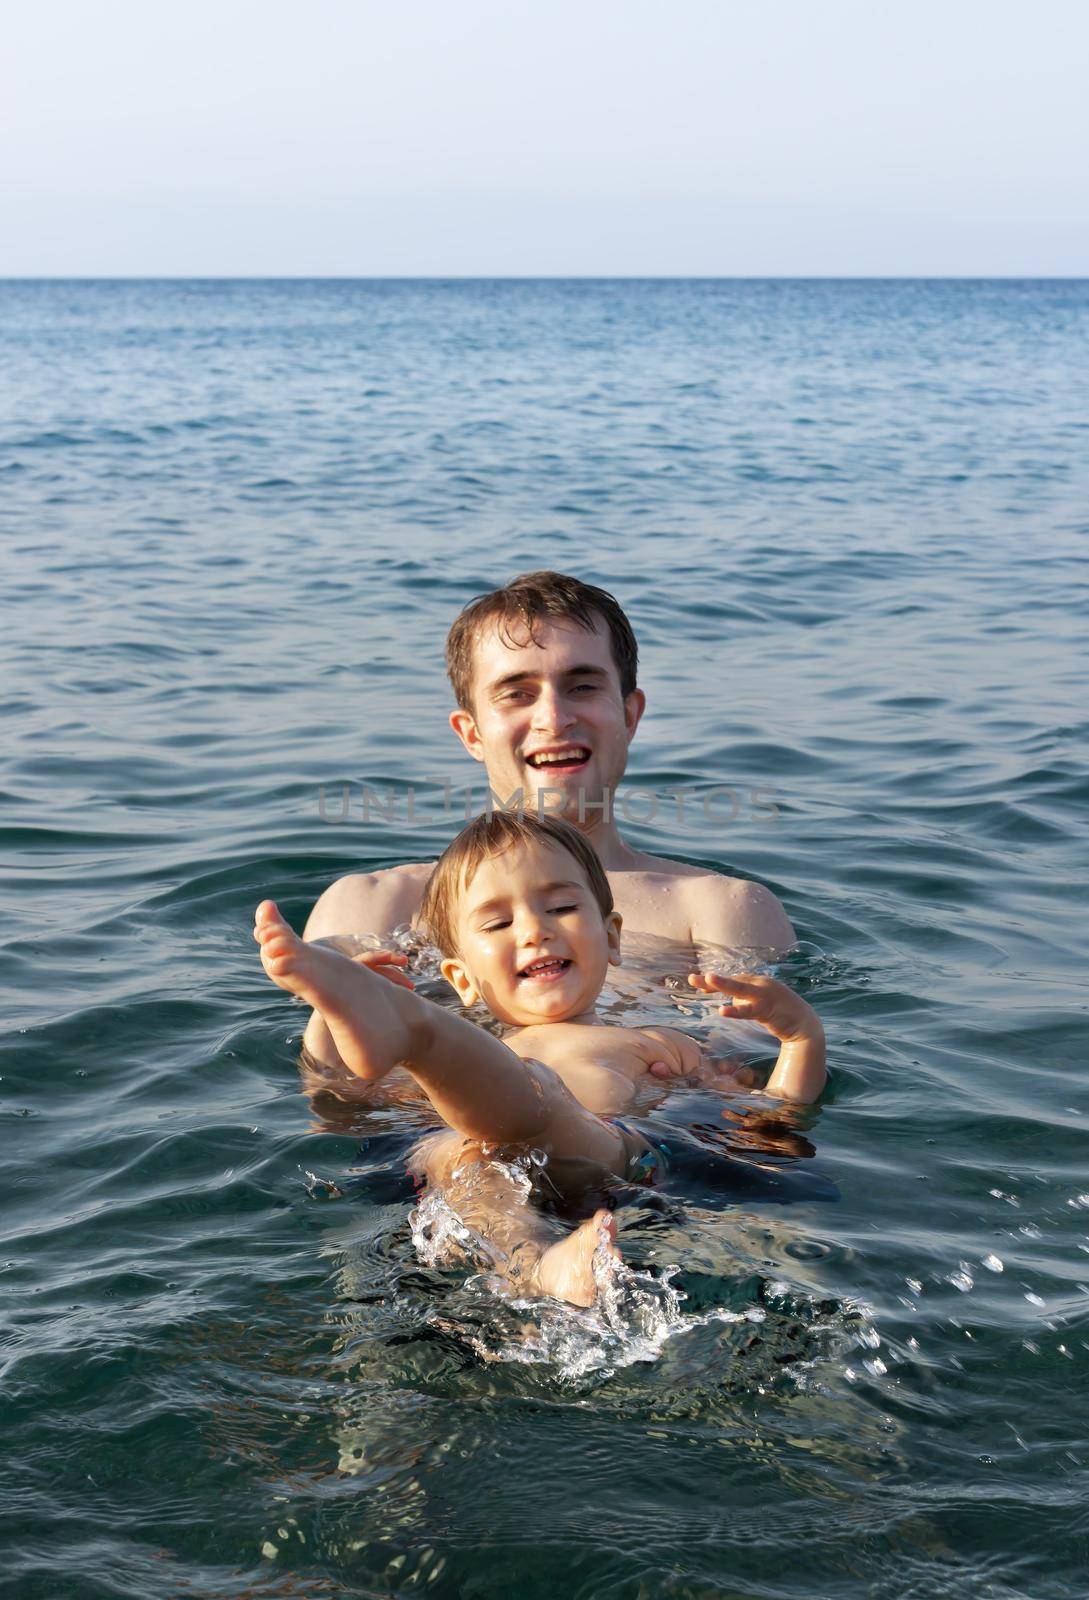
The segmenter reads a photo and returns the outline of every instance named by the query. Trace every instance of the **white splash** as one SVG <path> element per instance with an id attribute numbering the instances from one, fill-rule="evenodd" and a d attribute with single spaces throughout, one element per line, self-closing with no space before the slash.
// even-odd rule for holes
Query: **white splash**
<path id="1" fill-rule="evenodd" d="M 583 1310 L 554 1300 L 511 1297 L 499 1280 L 484 1276 L 470 1283 L 488 1289 L 511 1310 L 521 1314 L 516 1328 L 495 1327 L 470 1333 L 469 1342 L 482 1359 L 551 1367 L 562 1379 L 575 1380 L 594 1374 L 605 1376 L 636 1363 L 656 1361 L 669 1340 L 710 1324 L 763 1323 L 766 1311 L 755 1307 L 737 1312 L 718 1307 L 700 1315 L 686 1315 L 681 1308 L 686 1296 L 672 1281 L 681 1269 L 674 1264 L 663 1269 L 660 1275 L 637 1271 L 601 1248 L 593 1260 L 598 1292 L 594 1306 Z"/>
<path id="2" fill-rule="evenodd" d="M 684 1292 L 672 1282 L 680 1267 L 668 1266 L 659 1274 L 634 1270 L 602 1246 L 595 1253 L 593 1268 L 598 1293 L 593 1307 L 583 1309 L 545 1297 L 519 1297 L 496 1271 L 497 1249 L 464 1222 L 440 1191 L 426 1192 L 409 1217 L 413 1243 L 422 1265 L 442 1268 L 468 1264 L 487 1269 L 466 1280 L 465 1291 L 484 1300 L 485 1315 L 454 1322 L 438 1312 L 430 1320 L 459 1334 L 483 1359 L 552 1367 L 561 1378 L 574 1380 L 592 1374 L 606 1375 L 635 1363 L 656 1361 L 668 1340 L 709 1324 L 761 1323 L 767 1314 L 759 1307 L 734 1312 L 720 1307 L 696 1316 L 683 1313 Z M 527 1160 L 503 1165 L 527 1203 L 532 1188 L 529 1168 L 543 1159 L 536 1151 Z"/>

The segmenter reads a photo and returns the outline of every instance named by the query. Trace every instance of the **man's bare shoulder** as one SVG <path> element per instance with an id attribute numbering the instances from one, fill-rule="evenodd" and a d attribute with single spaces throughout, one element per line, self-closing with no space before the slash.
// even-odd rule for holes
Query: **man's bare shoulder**
<path id="1" fill-rule="evenodd" d="M 696 944 L 769 949 L 786 952 L 795 942 L 794 930 L 778 898 L 763 885 L 750 880 L 731 877 L 688 863 L 639 852 L 628 867 L 608 874 L 628 932 L 651 933 L 674 940 L 684 940 Z"/>
<path id="2" fill-rule="evenodd" d="M 434 866 L 433 862 L 403 864 L 369 873 L 348 874 L 335 881 L 318 899 L 303 931 L 305 939 L 317 939 L 345 933 L 373 933 L 382 935 L 414 920 L 420 906 L 424 888 Z"/>
<path id="3" fill-rule="evenodd" d="M 631 864 L 623 870 L 652 879 L 674 879 L 719 878 L 721 875 L 683 861 L 652 855 L 646 852 L 632 852 Z"/>
<path id="4" fill-rule="evenodd" d="M 682 917 L 664 920 L 686 923 L 686 934 L 693 944 L 717 944 L 748 949 L 789 950 L 796 938 L 786 912 L 772 891 L 749 878 L 730 878 L 707 867 L 694 867 L 689 861 L 670 861 L 667 856 L 651 856 L 642 850 L 626 873 L 625 898 L 630 899 L 637 924 L 644 905 L 656 908 L 656 915 L 665 915 L 664 890 Z M 672 938 L 682 938 L 671 925 Z"/>
<path id="5" fill-rule="evenodd" d="M 678 886 L 687 906 L 692 939 L 695 944 L 716 945 L 734 948 L 789 950 L 796 941 L 794 930 L 782 905 L 775 894 L 763 884 L 751 880 L 731 877 L 706 869 L 697 869 L 695 874 L 684 874 L 683 885 Z"/>

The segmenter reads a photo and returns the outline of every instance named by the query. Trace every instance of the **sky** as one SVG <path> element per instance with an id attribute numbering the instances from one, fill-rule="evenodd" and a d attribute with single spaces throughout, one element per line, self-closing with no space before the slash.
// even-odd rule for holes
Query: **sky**
<path id="1" fill-rule="evenodd" d="M 8 11 L 0 51 L 0 276 L 860 276 L 1089 275 L 1089 5 L 1078 0 L 665 0 L 93 0 L 43 0 Z"/>

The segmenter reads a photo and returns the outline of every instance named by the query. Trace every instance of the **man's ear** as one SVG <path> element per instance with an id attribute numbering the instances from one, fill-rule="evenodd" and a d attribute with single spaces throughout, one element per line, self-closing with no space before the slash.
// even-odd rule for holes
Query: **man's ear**
<path id="1" fill-rule="evenodd" d="M 620 938 L 622 919 L 621 914 L 613 910 L 605 920 L 609 951 L 609 964 L 618 966 L 622 964 Z"/>
<path id="2" fill-rule="evenodd" d="M 480 997 L 473 978 L 463 963 L 458 958 L 445 958 L 440 965 L 440 971 L 448 983 L 454 988 L 463 1006 L 467 1008 L 474 1004 Z"/>
<path id="3" fill-rule="evenodd" d="M 473 714 L 469 711 L 459 708 L 450 714 L 449 722 L 454 732 L 466 750 L 475 760 L 483 762 L 484 756 L 482 743 Z"/>
<path id="4" fill-rule="evenodd" d="M 630 693 L 624 700 L 624 717 L 627 734 L 629 742 L 634 735 L 645 709 L 646 697 L 642 690 L 637 688 Z"/>

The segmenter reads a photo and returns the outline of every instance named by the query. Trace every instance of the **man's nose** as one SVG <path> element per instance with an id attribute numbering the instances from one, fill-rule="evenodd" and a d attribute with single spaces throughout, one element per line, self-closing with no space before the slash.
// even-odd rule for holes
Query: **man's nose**
<path id="1" fill-rule="evenodd" d="M 577 718 L 561 693 L 549 688 L 540 690 L 534 706 L 533 723 L 535 730 L 545 732 L 562 732 L 573 725 Z"/>

